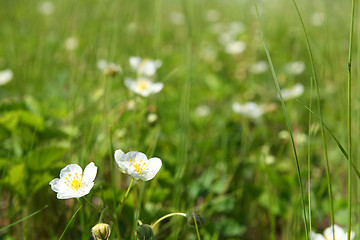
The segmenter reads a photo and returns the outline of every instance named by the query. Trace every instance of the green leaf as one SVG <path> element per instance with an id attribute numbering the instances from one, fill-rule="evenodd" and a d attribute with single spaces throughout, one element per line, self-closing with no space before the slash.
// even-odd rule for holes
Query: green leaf
<path id="1" fill-rule="evenodd" d="M 21 124 L 31 127 L 40 131 L 44 129 L 44 122 L 43 118 L 37 115 L 36 115 L 24 110 L 12 110 L 14 111 L 10 111 L 3 113 L 3 114 L 0 118 L 0 124 L 4 126 L 8 130 L 12 131 L 16 130 L 19 126 Z"/>
<path id="2" fill-rule="evenodd" d="M 24 179 L 25 173 L 25 163 L 19 163 L 21 164 L 17 164 L 9 168 L 8 174 L 6 176 L 3 181 L 4 184 L 7 185 L 13 190 L 23 195 L 25 194 L 25 183 Z"/>
<path id="3" fill-rule="evenodd" d="M 216 226 L 217 229 L 221 234 L 222 235 L 226 237 L 231 237 L 240 236 L 244 234 L 246 230 L 246 227 L 239 223 L 239 221 L 234 219 L 223 219 L 223 220 L 219 222 Z"/>
<path id="4" fill-rule="evenodd" d="M 33 170 L 39 170 L 37 171 L 43 170 L 48 168 L 56 161 L 60 160 L 66 152 L 67 150 L 68 149 L 61 146 L 47 146 L 49 147 L 45 147 L 34 149 L 33 151 L 29 152 L 27 156 L 26 156 L 28 163 L 29 168 Z"/>

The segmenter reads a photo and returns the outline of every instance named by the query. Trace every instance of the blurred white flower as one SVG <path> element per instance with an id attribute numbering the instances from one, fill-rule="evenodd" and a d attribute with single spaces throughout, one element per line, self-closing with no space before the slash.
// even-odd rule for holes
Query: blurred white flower
<path id="1" fill-rule="evenodd" d="M 312 14 L 311 19 L 311 23 L 315 26 L 319 26 L 323 25 L 325 21 L 325 17 L 324 13 L 320 12 L 316 12 Z"/>
<path id="2" fill-rule="evenodd" d="M 348 233 L 344 231 L 341 227 L 335 224 L 334 227 L 335 234 L 335 238 L 334 239 L 333 232 L 333 228 L 332 226 L 325 229 L 323 235 L 318 233 L 312 232 L 312 240 L 334 240 L 332 239 L 339 240 L 348 240 Z M 350 239 L 353 240 L 355 236 L 355 232 L 351 232 Z"/>
<path id="3" fill-rule="evenodd" d="M 209 115 L 210 114 L 210 110 L 209 106 L 205 105 L 198 105 L 200 106 L 196 107 L 195 112 L 196 115 L 200 117 L 205 117 Z"/>
<path id="4" fill-rule="evenodd" d="M 240 41 L 233 41 L 235 42 L 231 42 L 225 45 L 225 51 L 226 53 L 234 55 L 242 53 L 246 48 L 246 44 L 244 42 Z"/>
<path id="5" fill-rule="evenodd" d="M 97 168 L 92 161 L 86 167 L 83 174 L 82 168 L 76 164 L 72 164 L 68 165 L 60 171 L 60 178 L 56 178 L 52 180 L 49 184 L 53 191 L 57 192 L 57 198 L 60 199 L 78 198 L 87 195 L 90 191 L 94 185 L 94 180 L 96 176 L 97 172 Z"/>
<path id="6" fill-rule="evenodd" d="M 78 39 L 76 37 L 72 36 L 70 37 L 68 37 L 65 41 L 65 47 L 68 51 L 72 51 L 76 50 L 79 44 Z"/>
<path id="7" fill-rule="evenodd" d="M 174 24 L 175 25 L 183 25 L 185 22 L 185 17 L 183 13 L 174 11 L 175 12 L 171 12 L 169 18 L 170 22 Z"/>
<path id="8" fill-rule="evenodd" d="M 140 179 L 146 181 L 153 179 L 162 166 L 162 162 L 161 159 L 155 157 L 148 160 L 147 156 L 143 153 L 134 151 L 129 152 L 125 154 L 121 149 L 115 151 L 114 157 L 117 164 L 122 172 L 127 174 L 131 176 L 136 179 Z"/>
<path id="9" fill-rule="evenodd" d="M 216 9 L 212 9 L 210 10 L 209 10 L 206 12 L 205 19 L 210 22 L 214 22 L 218 21 L 221 17 L 221 13 L 217 10 Z"/>
<path id="10" fill-rule="evenodd" d="M 251 118 L 258 118 L 262 116 L 264 112 L 262 108 L 260 106 L 253 102 L 248 102 L 244 104 L 241 104 L 237 102 L 235 102 L 232 104 L 232 108 L 234 112 Z"/>
<path id="11" fill-rule="evenodd" d="M 38 4 L 38 11 L 43 14 L 46 15 L 51 15 L 54 11 L 54 6 L 52 2 L 49 1 L 45 1 Z"/>
<path id="12" fill-rule="evenodd" d="M 266 61 L 261 60 L 256 62 L 250 67 L 250 71 L 255 74 L 261 74 L 267 71 L 268 69 L 268 62 Z"/>
<path id="13" fill-rule="evenodd" d="M 285 69 L 287 73 L 294 75 L 298 75 L 305 71 L 305 66 L 304 62 L 300 61 L 293 61 L 295 62 L 290 62 L 285 65 Z"/>
<path id="14" fill-rule="evenodd" d="M 140 77 L 135 80 L 134 80 L 130 78 L 125 78 L 125 85 L 132 91 L 136 93 L 142 95 L 140 96 L 146 97 L 150 95 L 150 94 L 154 94 L 159 92 L 161 91 L 163 87 L 163 83 L 156 83 L 152 82 L 149 78 L 144 77 Z"/>
<path id="15" fill-rule="evenodd" d="M 296 83 L 292 88 L 284 89 L 281 90 L 281 93 L 283 100 L 287 100 L 291 99 L 296 98 L 302 95 L 304 91 L 304 86 L 300 83 Z"/>
<path id="16" fill-rule="evenodd" d="M 229 27 L 229 33 L 233 35 L 237 35 L 243 33 L 245 30 L 245 26 L 243 22 L 237 21 L 235 21 L 230 23 L 228 29 Z"/>
<path id="17" fill-rule="evenodd" d="M 133 69 L 140 75 L 149 76 L 153 76 L 156 72 L 157 69 L 162 66 L 162 62 L 161 60 L 143 59 L 139 57 L 135 56 L 129 58 L 129 62 L 132 69 Z"/>
<path id="18" fill-rule="evenodd" d="M 155 113 L 150 113 L 147 115 L 147 119 L 148 123 L 153 123 L 157 121 L 158 119 L 158 115 Z"/>
<path id="19" fill-rule="evenodd" d="M 106 60 L 102 59 L 98 61 L 97 62 L 97 67 L 101 70 L 102 70 L 104 74 L 109 76 L 113 76 L 117 74 L 122 72 L 122 70 L 121 66 L 112 62 L 107 62 Z"/>
<path id="20" fill-rule="evenodd" d="M 0 71 L 0 86 L 3 85 L 4 85 L 11 81 L 13 77 L 13 73 L 12 70 L 8 69 L 7 69 Z"/>

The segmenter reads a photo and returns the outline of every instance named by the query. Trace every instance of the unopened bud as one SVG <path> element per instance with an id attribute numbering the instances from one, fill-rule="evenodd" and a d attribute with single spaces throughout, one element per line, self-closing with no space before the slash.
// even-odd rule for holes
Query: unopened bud
<path id="1" fill-rule="evenodd" d="M 92 234 L 95 240 L 107 240 L 109 237 L 111 233 L 111 230 L 109 225 L 104 223 L 100 223 L 96 225 L 92 228 Z"/>
<path id="2" fill-rule="evenodd" d="M 155 240 L 155 237 L 153 232 L 152 227 L 146 224 L 145 224 L 138 226 L 135 231 L 136 235 L 139 240 Z"/>
<path id="3" fill-rule="evenodd" d="M 187 221 L 189 226 L 195 226 L 195 222 L 196 220 L 196 224 L 198 227 L 204 224 L 205 223 L 205 219 L 198 213 L 193 213 L 189 215 L 187 215 Z"/>

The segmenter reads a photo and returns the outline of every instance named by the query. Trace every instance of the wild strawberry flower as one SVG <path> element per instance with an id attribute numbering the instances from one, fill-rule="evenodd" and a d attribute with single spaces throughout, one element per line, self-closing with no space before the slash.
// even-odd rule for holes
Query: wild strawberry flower
<path id="1" fill-rule="evenodd" d="M 123 172 L 131 176 L 136 179 L 140 179 L 144 181 L 148 181 L 154 178 L 157 173 L 160 169 L 162 165 L 161 159 L 155 157 L 153 158 L 147 159 L 147 157 L 144 153 L 133 151 L 129 152 L 125 154 L 121 149 L 115 151 L 114 157 L 117 164 L 121 170 Z"/>
<path id="2" fill-rule="evenodd" d="M 258 118 L 262 116 L 264 112 L 264 110 L 257 104 L 253 102 L 248 102 L 244 104 L 241 104 L 237 102 L 235 102 L 232 104 L 232 108 L 234 112 L 251 118 Z"/>
<path id="3" fill-rule="evenodd" d="M 135 80 L 134 80 L 130 78 L 125 78 L 125 82 L 124 82 L 126 86 L 127 87 L 132 91 L 136 93 L 142 95 L 140 96 L 146 97 L 150 95 L 150 94 L 154 94 L 159 92 L 161 91 L 163 87 L 163 83 L 156 83 L 152 82 L 149 78 L 144 77 L 140 77 Z"/>
<path id="4" fill-rule="evenodd" d="M 225 52 L 229 54 L 235 55 L 237 54 L 241 54 L 246 48 L 246 44 L 242 41 L 231 41 L 225 45 Z"/>
<path id="5" fill-rule="evenodd" d="M 79 198 L 88 194 L 94 185 L 94 180 L 96 176 L 97 172 L 97 168 L 92 161 L 85 168 L 83 174 L 82 168 L 76 164 L 72 164 L 68 165 L 60 171 L 60 178 L 56 178 L 52 180 L 49 184 L 53 191 L 57 192 L 57 198 L 60 199 Z"/>
<path id="6" fill-rule="evenodd" d="M 6 69 L 1 71 L 0 72 L 0 85 L 4 85 L 11 81 L 13 77 L 13 73 L 12 70 L 8 69 Z"/>
<path id="7" fill-rule="evenodd" d="M 143 59 L 137 56 L 134 56 L 129 58 L 129 62 L 132 69 L 133 69 L 141 76 L 146 76 L 150 77 L 154 75 L 155 74 L 157 69 L 162 66 L 162 62 L 161 60 Z"/>
<path id="8" fill-rule="evenodd" d="M 290 62 L 285 65 L 285 69 L 288 74 L 294 75 L 298 75 L 304 72 L 305 68 L 305 63 L 301 61 L 293 61 L 295 62 Z"/>
<path id="9" fill-rule="evenodd" d="M 291 99 L 296 98 L 302 95 L 304 91 L 304 87 L 301 83 L 297 83 L 291 88 L 287 89 L 283 89 L 282 88 L 281 93 L 283 100 L 287 100 Z"/>
<path id="10" fill-rule="evenodd" d="M 117 74 L 122 72 L 122 70 L 121 66 L 112 62 L 107 62 L 106 60 L 102 59 L 97 62 L 97 67 L 101 70 L 103 71 L 104 75 L 111 76 L 115 76 Z"/>
<path id="11" fill-rule="evenodd" d="M 312 240 L 332 240 L 334 239 L 333 234 L 333 226 L 326 228 L 323 235 L 318 233 L 312 232 Z M 344 231 L 341 227 L 335 224 L 334 226 L 335 236 L 335 240 L 348 240 L 348 233 Z M 353 240 L 355 236 L 355 234 L 356 233 L 352 232 L 351 233 L 350 239 Z"/>

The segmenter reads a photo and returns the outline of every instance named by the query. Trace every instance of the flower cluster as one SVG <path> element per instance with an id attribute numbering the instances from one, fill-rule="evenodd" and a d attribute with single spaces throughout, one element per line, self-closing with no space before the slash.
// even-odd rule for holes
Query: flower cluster
<path id="1" fill-rule="evenodd" d="M 126 87 L 135 93 L 140 95 L 144 97 L 157 93 L 161 91 L 163 87 L 163 83 L 158 83 L 153 81 L 153 77 L 155 76 L 157 70 L 162 64 L 162 60 L 143 59 L 139 57 L 135 56 L 134 57 L 130 57 L 129 61 L 131 68 L 138 74 L 135 80 L 131 78 L 127 77 L 124 82 Z"/>
<path id="2" fill-rule="evenodd" d="M 97 168 L 93 162 L 90 162 L 86 167 L 83 172 L 81 167 L 76 164 L 72 164 L 68 165 L 60 171 L 60 178 L 53 179 L 49 184 L 53 191 L 57 192 L 57 198 L 60 199 L 79 198 L 88 194 L 94 185 L 94 181 L 97 173 Z M 146 181 L 153 179 L 162 166 L 162 161 L 158 158 L 152 158 L 148 159 L 144 153 L 133 151 L 126 153 L 126 155 L 121 149 L 115 151 L 114 157 L 117 164 L 122 172 L 126 173 L 136 179 L 140 179 Z"/>

